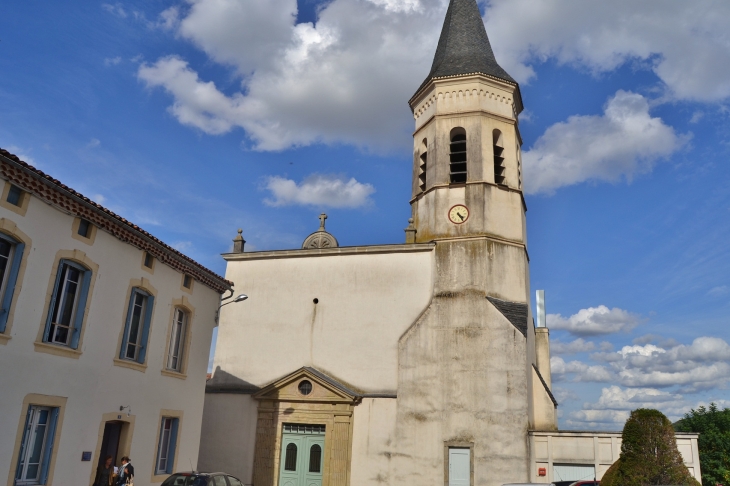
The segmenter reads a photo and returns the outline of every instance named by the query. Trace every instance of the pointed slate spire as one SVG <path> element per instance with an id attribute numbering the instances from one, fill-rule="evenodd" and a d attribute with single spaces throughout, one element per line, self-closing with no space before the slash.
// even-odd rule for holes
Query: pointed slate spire
<path id="1" fill-rule="evenodd" d="M 418 91 L 433 78 L 480 73 L 495 77 L 517 85 L 515 80 L 497 63 L 486 32 L 476 0 L 450 0 L 445 19 L 430 73 Z"/>

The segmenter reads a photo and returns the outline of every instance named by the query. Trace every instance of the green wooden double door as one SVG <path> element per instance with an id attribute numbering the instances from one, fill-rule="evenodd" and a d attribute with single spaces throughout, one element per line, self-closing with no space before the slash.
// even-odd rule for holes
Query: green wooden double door
<path id="1" fill-rule="evenodd" d="M 282 443 L 279 486 L 321 486 L 324 457 L 324 426 L 317 425 L 285 424 L 282 437 Z"/>

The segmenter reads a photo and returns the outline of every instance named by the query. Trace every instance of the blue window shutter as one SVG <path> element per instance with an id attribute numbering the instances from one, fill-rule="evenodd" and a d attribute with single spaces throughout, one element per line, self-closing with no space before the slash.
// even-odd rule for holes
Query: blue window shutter
<path id="1" fill-rule="evenodd" d="M 169 451 L 168 455 L 167 468 L 166 472 L 169 474 L 173 473 L 174 464 L 175 460 L 175 454 L 177 442 L 179 423 L 179 418 L 173 418 L 170 437 Z"/>
<path id="2" fill-rule="evenodd" d="M 142 333 L 141 346 L 138 358 L 138 363 L 144 364 L 146 355 L 146 351 L 153 312 L 154 306 L 154 296 L 148 294 L 146 302 L 146 306 Z"/>
<path id="3" fill-rule="evenodd" d="M 73 335 L 71 339 L 71 348 L 76 349 L 78 348 L 84 316 L 85 315 L 86 305 L 92 274 L 91 270 L 83 269 L 83 279 L 81 291 L 77 304 Z"/>
<path id="4" fill-rule="evenodd" d="M 49 307 L 44 334 L 43 341 L 50 341 L 50 337 L 49 334 L 52 316 L 54 312 L 56 297 L 59 290 L 60 281 L 66 261 L 64 260 L 60 260 L 58 265 L 56 278 L 53 291 L 49 305 Z"/>
<path id="5" fill-rule="evenodd" d="M 0 333 L 6 332 L 5 331 L 16 283 L 25 245 L 21 243 L 15 243 L 14 247 L 13 258 L 7 280 L 7 285 L 5 293 L 2 298 L 2 308 L 0 311 Z"/>
<path id="6" fill-rule="evenodd" d="M 133 307 L 136 294 L 136 289 L 133 289 L 130 296 L 128 306 L 128 311 L 127 313 L 124 331 L 122 345 L 120 352 L 119 358 L 124 359 L 126 355 L 126 351 L 128 342 L 128 336 L 129 328 L 131 323 Z"/>
<path id="7" fill-rule="evenodd" d="M 49 469 L 52 457 L 53 457 L 53 446 L 60 409 L 58 408 L 53 408 L 50 415 L 51 415 L 46 442 L 44 449 L 42 463 L 41 467 L 40 484 L 45 485 L 47 482 Z"/>

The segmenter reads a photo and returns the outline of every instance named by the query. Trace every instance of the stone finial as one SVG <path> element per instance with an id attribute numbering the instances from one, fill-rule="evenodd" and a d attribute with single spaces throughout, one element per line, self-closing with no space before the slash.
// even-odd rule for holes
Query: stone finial
<path id="1" fill-rule="evenodd" d="M 324 213 L 319 215 L 320 225 L 318 230 L 308 236 L 304 241 L 302 248 L 305 249 L 311 249 L 334 248 L 339 246 L 336 238 L 325 230 L 325 221 L 328 216 Z"/>
<path id="2" fill-rule="evenodd" d="M 234 244 L 233 249 L 233 253 L 243 253 L 244 251 L 244 246 L 246 242 L 243 238 L 242 235 L 242 229 L 238 229 L 238 233 L 237 235 L 233 240 Z"/>
<path id="3" fill-rule="evenodd" d="M 412 217 L 408 219 L 409 224 L 407 228 L 405 229 L 406 237 L 406 244 L 411 244 L 416 242 L 416 233 L 417 231 L 414 225 L 414 221 Z"/>

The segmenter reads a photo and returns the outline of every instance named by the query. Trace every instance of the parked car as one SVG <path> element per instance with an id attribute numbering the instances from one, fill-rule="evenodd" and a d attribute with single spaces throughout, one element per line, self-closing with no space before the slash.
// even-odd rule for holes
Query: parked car
<path id="1" fill-rule="evenodd" d="M 161 486 L 243 486 L 243 483 L 238 479 L 226 473 L 218 472 L 213 473 L 193 472 L 176 473 L 170 476 L 163 482 Z"/>
<path id="2" fill-rule="evenodd" d="M 555 481 L 553 484 L 556 486 L 599 486 L 601 481 L 587 480 L 579 480 L 577 481 L 572 480 L 568 481 Z"/>
<path id="3" fill-rule="evenodd" d="M 553 483 L 548 483 L 550 484 L 544 483 L 508 483 L 501 486 L 557 486 Z"/>

